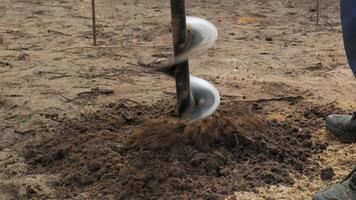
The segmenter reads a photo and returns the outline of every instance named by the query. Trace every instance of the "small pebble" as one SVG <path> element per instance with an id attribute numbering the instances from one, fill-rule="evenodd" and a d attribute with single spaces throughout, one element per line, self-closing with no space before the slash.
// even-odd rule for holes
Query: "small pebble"
<path id="1" fill-rule="evenodd" d="M 93 172 L 98 171 L 101 167 L 102 164 L 96 161 L 90 161 L 87 165 L 88 170 L 92 171 Z"/>

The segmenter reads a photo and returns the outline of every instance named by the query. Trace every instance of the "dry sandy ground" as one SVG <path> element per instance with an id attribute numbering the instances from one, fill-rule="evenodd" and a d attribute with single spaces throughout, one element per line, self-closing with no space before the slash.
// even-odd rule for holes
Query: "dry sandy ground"
<path id="1" fill-rule="evenodd" d="M 140 65 L 167 60 L 171 56 L 170 13 L 169 1 L 158 0 L 97 0 L 98 30 L 98 43 L 112 48 L 83 48 L 91 46 L 90 0 L 75 1 L 65 0 L 56 1 L 32 0 L 1 0 L 0 5 L 0 183 L 0 199 L 106 199 L 125 198 L 124 195 L 101 194 L 98 188 L 66 188 L 55 184 L 63 178 L 61 171 L 39 170 L 25 158 L 29 145 L 51 140 L 64 119 L 77 118 L 100 110 L 105 106 L 123 99 L 129 99 L 147 106 L 156 105 L 174 91 L 174 82 L 164 75 L 150 73 Z M 356 81 L 347 65 L 342 43 L 337 0 L 322 0 L 320 26 L 315 26 L 315 2 L 303 0 L 240 0 L 203 0 L 195 1 L 187 0 L 187 7 L 189 15 L 202 17 L 214 23 L 220 32 L 219 40 L 214 48 L 191 60 L 192 74 L 210 80 L 228 100 L 250 100 L 298 96 L 303 96 L 302 104 L 295 106 L 280 102 L 263 104 L 266 118 L 282 122 L 299 109 L 309 110 L 307 105 L 328 108 L 332 105 L 338 107 L 338 112 L 350 112 L 356 109 Z M 336 175 L 330 180 L 324 181 L 320 180 L 320 170 L 315 169 L 313 176 L 291 172 L 289 176 L 294 179 L 294 184 L 268 184 L 264 186 L 231 191 L 219 197 L 235 199 L 308 199 L 317 190 L 339 180 L 351 169 L 356 159 L 356 144 L 343 144 L 328 136 L 320 118 L 316 127 L 311 127 L 313 140 L 328 144 L 327 149 L 309 158 L 323 168 L 332 166 Z M 202 198 L 188 193 L 181 194 L 191 198 Z M 64 191 L 74 195 L 60 196 Z M 333 112 L 329 109 L 322 117 Z"/>

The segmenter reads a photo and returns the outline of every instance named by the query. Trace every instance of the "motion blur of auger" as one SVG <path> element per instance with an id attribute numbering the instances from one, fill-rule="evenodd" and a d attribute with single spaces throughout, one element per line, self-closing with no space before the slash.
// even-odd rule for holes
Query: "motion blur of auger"
<path id="1" fill-rule="evenodd" d="M 188 60 L 191 55 L 197 54 L 212 47 L 219 36 L 216 27 L 211 23 L 203 19 L 196 17 L 185 16 L 185 0 L 171 0 L 172 23 L 172 27 L 174 47 L 174 60 L 169 64 L 155 68 L 156 71 L 164 72 L 172 76 L 175 76 L 176 82 L 177 95 L 178 113 L 180 118 L 185 121 L 192 122 L 205 118 L 213 114 L 217 109 L 220 103 L 220 96 L 218 91 L 212 84 L 207 81 L 189 74 L 189 65 Z"/>

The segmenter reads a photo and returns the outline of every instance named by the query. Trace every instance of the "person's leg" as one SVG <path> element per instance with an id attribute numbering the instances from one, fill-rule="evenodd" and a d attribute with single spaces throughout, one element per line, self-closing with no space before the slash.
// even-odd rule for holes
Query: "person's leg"
<path id="1" fill-rule="evenodd" d="M 340 0 L 340 7 L 342 27 L 344 40 L 344 44 L 349 64 L 356 78 L 356 0 Z M 356 113 L 353 115 L 331 115 L 327 117 L 326 122 L 326 127 L 330 133 L 343 141 L 348 142 L 356 142 Z"/>
<path id="2" fill-rule="evenodd" d="M 341 0 L 340 3 L 341 18 L 342 24 L 343 33 L 345 50 L 348 58 L 349 64 L 355 76 L 356 76 L 356 1 L 354 0 Z"/>
<path id="3" fill-rule="evenodd" d="M 349 63 L 350 66 L 356 78 L 356 0 L 340 0 L 340 7 L 345 48 Z M 356 200 L 356 167 L 342 182 L 332 185 L 328 188 L 318 193 L 314 196 L 313 200 Z M 331 115 L 327 117 L 326 122 L 326 128 L 335 136 L 347 142 L 356 142 L 356 113 L 353 115 Z"/>

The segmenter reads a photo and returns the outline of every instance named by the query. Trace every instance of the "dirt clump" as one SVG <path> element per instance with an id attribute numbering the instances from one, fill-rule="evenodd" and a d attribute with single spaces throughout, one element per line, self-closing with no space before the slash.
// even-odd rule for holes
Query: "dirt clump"
<path id="1" fill-rule="evenodd" d="M 332 178 L 333 178 L 335 174 L 333 168 L 329 167 L 322 169 L 321 172 L 320 176 L 322 180 L 332 180 Z"/>
<path id="2" fill-rule="evenodd" d="M 264 131 L 268 131 L 267 124 L 259 118 L 246 109 L 241 107 L 236 106 L 233 112 L 225 111 L 222 114 L 218 113 L 206 119 L 193 123 L 185 123 L 174 119 L 168 120 L 167 119 L 161 120 L 148 120 L 143 123 L 141 128 L 134 133 L 132 139 L 131 137 L 132 146 L 151 149 L 158 149 L 170 147 L 178 142 L 193 145 L 201 151 L 208 151 L 217 146 L 223 144 L 226 146 L 233 146 L 240 141 L 249 141 L 250 136 L 242 134 L 245 133 L 258 134 Z"/>

